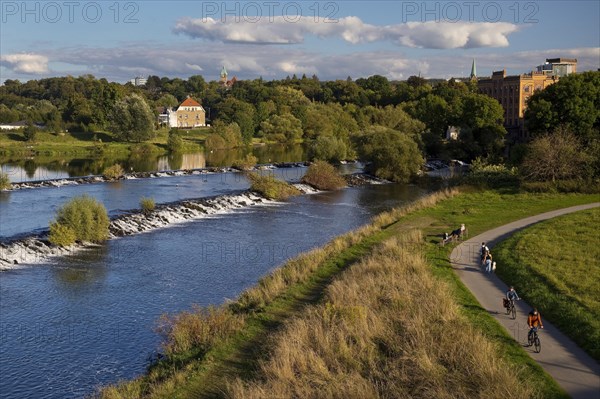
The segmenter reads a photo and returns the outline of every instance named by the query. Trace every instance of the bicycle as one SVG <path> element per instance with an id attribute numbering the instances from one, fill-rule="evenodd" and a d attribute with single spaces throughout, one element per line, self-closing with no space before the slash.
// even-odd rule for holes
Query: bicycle
<path id="1" fill-rule="evenodd" d="M 516 310 L 515 301 L 514 299 L 510 299 L 509 302 L 508 306 L 506 309 L 506 315 L 511 314 L 511 318 L 514 319 L 516 319 L 516 314 L 517 314 Z"/>
<path id="2" fill-rule="evenodd" d="M 528 335 L 528 342 L 529 346 L 533 346 L 534 348 L 535 353 L 540 353 L 541 349 L 541 343 L 540 339 L 538 335 L 538 328 L 536 327 L 532 327 Z"/>

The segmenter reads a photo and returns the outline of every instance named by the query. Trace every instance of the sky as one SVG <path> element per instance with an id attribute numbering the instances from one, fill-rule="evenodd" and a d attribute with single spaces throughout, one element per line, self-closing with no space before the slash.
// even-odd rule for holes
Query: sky
<path id="1" fill-rule="evenodd" d="M 322 80 L 368 77 L 377 74 L 393 80 L 403 80 L 414 74 L 429 78 L 468 77 L 474 59 L 479 77 L 491 75 L 492 71 L 506 69 L 508 74 L 528 73 L 549 58 L 578 58 L 578 71 L 597 70 L 600 66 L 600 0 L 555 1 L 551 0 L 533 1 L 280 1 L 100 1 L 59 0 L 55 1 L 0 1 L 0 82 L 10 79 L 26 80 L 57 76 L 90 74 L 110 81 L 125 82 L 135 77 L 152 75 L 186 78 L 193 75 L 203 75 L 206 80 L 217 80 L 222 66 L 239 79 L 279 79 L 296 74 L 316 75 Z"/>

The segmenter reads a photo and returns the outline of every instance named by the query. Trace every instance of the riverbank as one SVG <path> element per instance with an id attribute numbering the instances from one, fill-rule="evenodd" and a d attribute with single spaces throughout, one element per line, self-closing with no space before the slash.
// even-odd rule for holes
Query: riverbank
<path id="1" fill-rule="evenodd" d="M 422 229 L 425 239 L 417 243 L 427 257 L 429 273 L 449 287 L 448 295 L 458 308 L 461 319 L 465 319 L 485 347 L 489 346 L 495 362 L 504 362 L 517 374 L 508 377 L 514 382 L 533 385 L 534 397 L 562 397 L 563 391 L 527 355 L 478 304 L 453 273 L 449 264 L 450 247 L 440 247 L 438 236 L 445 231 L 449 231 L 462 223 L 466 223 L 472 235 L 496 225 L 542 211 L 580 203 L 594 202 L 595 196 L 586 195 L 553 195 L 512 194 L 463 190 L 460 194 L 456 192 L 447 192 L 428 197 L 409 207 L 379 216 L 368 226 L 336 239 L 326 246 L 293 260 L 264 279 L 254 288 L 246 292 L 236 301 L 209 312 L 204 310 L 166 317 L 164 350 L 169 356 L 156 364 L 146 376 L 132 382 L 105 389 L 100 396 L 104 398 L 123 397 L 202 397 L 227 396 L 223 391 L 240 384 L 238 377 L 250 383 L 266 380 L 259 367 L 269 361 L 268 354 L 273 353 L 273 343 L 280 331 L 289 330 L 289 323 L 322 305 L 327 287 L 348 268 L 361 268 L 353 263 L 364 258 L 387 239 L 414 229 Z M 453 358 L 443 360 L 427 357 L 432 373 L 443 379 L 448 364 L 458 360 Z M 444 339 L 444 332 L 456 327 L 450 323 L 432 335 L 433 342 Z M 400 356 L 401 352 L 390 351 L 385 346 L 368 349 L 379 351 L 381 356 Z M 519 397 L 508 391 L 493 392 L 493 397 Z M 451 393 L 450 387 L 441 385 L 442 392 Z M 470 379 L 466 372 L 456 378 Z M 359 368 L 355 371 L 360 375 L 367 369 Z M 417 352 L 424 348 L 414 347 Z"/>

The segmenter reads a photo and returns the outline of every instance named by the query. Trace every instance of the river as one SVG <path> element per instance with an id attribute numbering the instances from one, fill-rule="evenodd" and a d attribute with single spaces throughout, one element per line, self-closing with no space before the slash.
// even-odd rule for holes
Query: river
<path id="1" fill-rule="evenodd" d="M 21 265 L 18 269 L 0 272 L 0 396 L 7 398 L 78 398 L 92 393 L 97 386 L 133 378 L 143 373 L 150 357 L 156 353 L 161 339 L 153 330 L 161 313 L 188 310 L 194 304 L 219 304 L 236 296 L 271 270 L 299 253 L 323 244 L 332 238 L 366 223 L 377 213 L 414 200 L 425 193 L 425 189 L 410 185 L 389 184 L 349 188 L 339 191 L 299 196 L 282 203 L 270 203 L 131 236 L 111 240 L 101 246 L 33 266 Z M 113 216 L 127 209 L 138 208 L 140 196 L 152 196 L 159 203 L 224 194 L 245 189 L 248 184 L 238 174 L 226 173 L 204 176 L 180 176 L 55 188 L 43 188 L 2 193 L 4 198 L 0 204 L 0 236 L 10 237 L 46 228 L 54 209 L 67 198 L 85 192 L 102 200 Z M 294 182 L 304 173 L 303 168 L 278 170 L 279 175 Z"/>

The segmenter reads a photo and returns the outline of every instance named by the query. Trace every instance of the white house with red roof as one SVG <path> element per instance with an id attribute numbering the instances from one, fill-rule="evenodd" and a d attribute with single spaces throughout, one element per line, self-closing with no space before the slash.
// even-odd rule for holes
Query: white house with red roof
<path id="1" fill-rule="evenodd" d="M 206 126 L 206 113 L 201 104 L 189 97 L 179 105 L 176 110 L 166 108 L 161 112 L 159 114 L 159 123 L 168 124 L 169 127 L 184 128 L 193 128 Z"/>

